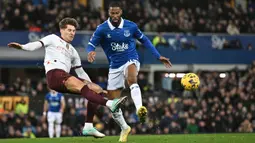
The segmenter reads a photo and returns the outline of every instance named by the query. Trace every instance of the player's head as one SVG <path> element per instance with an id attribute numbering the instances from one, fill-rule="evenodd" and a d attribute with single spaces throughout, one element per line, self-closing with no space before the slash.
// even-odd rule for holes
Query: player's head
<path id="1" fill-rule="evenodd" d="M 122 12 L 122 10 L 121 3 L 116 1 L 111 3 L 110 3 L 108 11 L 110 17 L 112 22 L 117 23 L 119 23 L 121 18 Z"/>
<path id="2" fill-rule="evenodd" d="M 72 41 L 75 35 L 76 29 L 78 27 L 78 23 L 74 18 L 70 18 L 69 17 L 62 19 L 59 23 L 59 25 L 61 36 L 65 41 L 70 42 Z"/>

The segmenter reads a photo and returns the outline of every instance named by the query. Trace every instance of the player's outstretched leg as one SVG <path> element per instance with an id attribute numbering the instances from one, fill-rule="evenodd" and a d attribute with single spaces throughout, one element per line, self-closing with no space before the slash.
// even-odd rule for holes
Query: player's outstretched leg
<path id="1" fill-rule="evenodd" d="M 108 100 L 104 99 L 105 98 L 98 94 L 97 94 L 91 90 L 85 85 L 81 90 L 81 95 L 85 97 L 88 100 L 96 104 L 100 104 L 101 105 L 106 106 L 112 111 L 110 112 L 115 112 L 118 108 L 119 110 L 120 105 L 124 103 L 127 97 L 128 96 L 124 96 L 124 97 L 112 100 Z"/>
<path id="2" fill-rule="evenodd" d="M 88 102 L 87 107 L 87 114 L 86 121 L 84 127 L 82 131 L 82 134 L 86 136 L 94 136 L 96 138 L 101 138 L 105 137 L 105 135 L 97 130 L 95 130 L 97 129 L 93 127 L 93 118 L 97 109 L 98 109 L 98 105 L 90 102 Z"/>

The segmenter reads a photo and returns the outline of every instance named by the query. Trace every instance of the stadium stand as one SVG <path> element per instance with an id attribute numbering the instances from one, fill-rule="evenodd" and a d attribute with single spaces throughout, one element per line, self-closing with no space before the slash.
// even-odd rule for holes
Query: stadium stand
<path id="1" fill-rule="evenodd" d="M 155 32 L 159 31 L 162 32 L 202 32 L 225 33 L 227 32 L 231 34 L 246 33 L 255 33 L 255 4 L 254 0 L 247 0 L 244 4 L 239 0 L 239 3 L 234 0 L 215 0 L 201 1 L 197 0 L 193 1 L 183 0 L 175 0 L 171 1 L 161 0 L 156 1 L 150 0 L 139 1 L 134 0 L 122 1 L 124 9 L 124 14 L 126 18 L 136 22 L 144 31 Z M 0 5 L 1 10 L 0 25 L 0 30 L 22 30 L 54 32 L 58 31 L 58 21 L 67 16 L 76 18 L 80 24 L 80 30 L 95 30 L 97 26 L 107 18 L 107 6 L 103 9 L 97 8 L 93 8 L 89 3 L 84 5 L 83 1 L 77 0 L 73 1 L 69 0 L 61 1 L 63 0 L 44 0 L 40 2 L 39 0 L 2 0 Z M 134 5 L 132 8 L 128 7 L 128 5 Z M 105 5 L 110 2 L 105 0 Z"/>

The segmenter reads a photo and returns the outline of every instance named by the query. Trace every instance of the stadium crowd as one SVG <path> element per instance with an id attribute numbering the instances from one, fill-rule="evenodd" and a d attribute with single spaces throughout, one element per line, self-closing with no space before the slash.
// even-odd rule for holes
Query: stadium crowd
<path id="1" fill-rule="evenodd" d="M 139 76 L 139 81 L 143 90 L 144 103 L 149 110 L 149 115 L 145 124 L 140 124 L 135 113 L 135 109 L 131 100 L 126 102 L 123 111 L 124 115 L 128 122 L 132 127 L 132 134 L 169 134 L 192 133 L 217 133 L 244 132 L 255 132 L 255 61 L 247 70 L 243 71 L 234 70 L 227 72 L 226 78 L 220 78 L 218 72 L 204 71 L 198 72 L 201 82 L 199 90 L 193 92 L 176 89 L 171 92 L 166 92 L 161 89 L 151 91 L 147 80 L 144 76 Z M 35 113 L 35 108 L 25 109 L 27 110 L 20 110 L 16 109 L 6 114 L 0 114 L 0 138 L 21 137 L 46 137 L 48 136 L 46 119 L 40 114 Z M 85 120 L 86 114 L 86 102 L 82 105 L 76 106 L 73 101 L 68 100 L 66 109 L 64 114 L 62 126 L 62 136 L 79 136 Z M 98 110 L 97 117 L 94 121 L 96 127 L 107 135 L 114 135 L 118 134 L 120 129 L 115 124 L 108 109 L 102 107 Z M 47 90 L 42 81 L 38 82 L 35 87 L 29 86 L 28 81 L 23 84 L 18 77 L 13 86 L 21 87 L 27 85 L 26 89 L 36 90 L 39 96 L 43 96 Z M 99 77 L 98 83 L 105 87 L 106 83 L 103 77 Z M 33 92 L 28 92 L 31 90 L 26 90 L 25 93 L 31 97 L 36 96 Z M 3 82 L 0 87 L 1 93 L 6 94 L 7 89 L 3 89 Z M 15 94 L 24 92 L 15 92 L 20 90 L 12 90 Z M 25 105 L 24 101 L 19 103 Z M 123 93 L 128 95 L 128 92 Z M 178 84 L 178 79 L 176 79 Z M 42 86 L 42 88 L 37 88 Z"/>
<path id="2" fill-rule="evenodd" d="M 228 72 L 226 78 L 220 78 L 218 72 L 206 71 L 200 71 L 197 73 L 200 77 L 201 83 L 199 90 L 191 92 L 178 88 L 174 88 L 171 92 L 161 89 L 151 90 L 147 78 L 142 74 L 139 75 L 139 83 L 143 92 L 143 100 L 144 104 L 149 110 L 149 116 L 144 124 L 139 123 L 133 104 L 130 100 L 126 102 L 123 111 L 125 117 L 132 128 L 132 134 L 168 134 L 191 133 L 210 133 L 249 132 L 255 132 L 255 61 L 246 71 L 233 70 Z M 154 32 L 199 32 L 228 33 L 232 35 L 243 33 L 255 33 L 255 0 L 242 0 L 248 3 L 243 4 L 238 0 L 192 0 L 191 4 L 188 0 L 159 0 L 155 1 L 151 0 L 123 0 L 124 13 L 124 17 L 136 22 L 143 31 Z M 0 0 L 0 7 L 1 11 L 0 20 L 0 31 L 41 31 L 54 32 L 58 31 L 58 27 L 57 23 L 64 17 L 68 16 L 73 17 L 79 21 L 81 30 L 95 30 L 100 23 L 107 19 L 107 5 L 102 9 L 95 7 L 91 4 L 92 0 Z M 47 122 L 41 113 L 37 113 L 39 107 L 27 107 L 26 100 L 21 100 L 12 112 L 2 114 L 4 105 L 0 104 L 0 138 L 14 138 L 24 137 L 31 138 L 48 136 Z M 9 95 L 29 96 L 31 102 L 43 103 L 44 96 L 48 91 L 45 79 L 38 80 L 34 81 L 30 78 L 25 79 L 18 77 L 10 83 L 0 83 L 0 98 Z M 79 136 L 85 121 L 86 113 L 86 102 L 78 106 L 71 100 L 66 100 L 67 104 L 63 119 L 61 136 Z M 95 127 L 107 135 L 114 135 L 118 134 L 120 130 L 111 117 L 111 114 L 108 109 L 101 107 L 95 119 Z M 106 75 L 98 77 L 96 83 L 106 89 L 107 81 Z M 174 79 L 173 82 L 180 83 L 178 79 Z M 35 101 L 36 97 L 41 97 L 39 101 Z M 128 95 L 128 92 L 123 92 Z"/>
<path id="3" fill-rule="evenodd" d="M 155 32 L 203 32 L 228 33 L 232 35 L 242 33 L 255 33 L 255 0 L 191 0 L 193 1 L 185 0 L 159 0 L 155 1 L 151 0 L 123 0 L 124 17 L 137 23 L 140 28 L 144 31 Z M 57 23 L 64 17 L 68 16 L 77 19 L 80 24 L 80 30 L 95 30 L 98 25 L 108 18 L 107 6 L 110 0 L 104 0 L 105 4 L 103 8 L 93 6 L 93 0 L 1 0 L 0 3 L 1 14 L 0 19 L 0 30 L 20 30 L 41 31 L 54 32 L 58 31 L 58 27 Z"/>

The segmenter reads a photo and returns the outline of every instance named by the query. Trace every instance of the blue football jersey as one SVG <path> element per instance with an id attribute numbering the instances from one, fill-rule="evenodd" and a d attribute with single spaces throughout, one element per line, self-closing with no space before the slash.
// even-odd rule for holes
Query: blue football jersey
<path id="1" fill-rule="evenodd" d="M 61 104 L 61 99 L 63 98 L 63 94 L 61 93 L 53 94 L 50 92 L 46 95 L 45 100 L 49 101 L 48 102 L 48 111 L 55 112 L 60 112 Z"/>
<path id="2" fill-rule="evenodd" d="M 136 50 L 136 39 L 140 40 L 144 36 L 135 23 L 128 20 L 122 19 L 120 24 L 117 28 L 112 25 L 109 19 L 97 27 L 96 31 L 93 34 L 89 42 L 89 46 L 94 48 L 99 45 L 102 47 L 108 59 L 110 66 L 110 68 L 114 69 L 119 67 L 123 65 L 130 60 L 139 60 L 138 54 Z"/>

